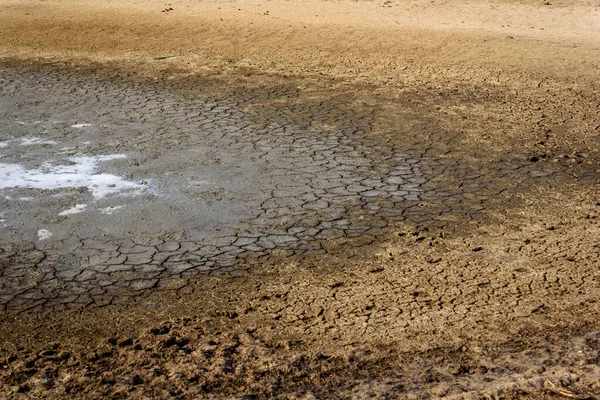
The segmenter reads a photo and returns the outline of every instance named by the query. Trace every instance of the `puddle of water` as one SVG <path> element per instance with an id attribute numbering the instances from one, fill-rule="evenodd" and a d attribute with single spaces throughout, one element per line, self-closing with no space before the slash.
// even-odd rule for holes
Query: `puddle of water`
<path id="1" fill-rule="evenodd" d="M 0 183 L 0 189 L 20 187 L 47 190 L 77 187 L 86 187 L 91 193 L 95 200 L 112 195 L 137 195 L 146 190 L 147 185 L 125 180 L 118 176 L 106 173 L 99 173 L 96 168 L 100 162 L 125 158 L 125 155 L 119 154 L 115 155 L 87 156 L 66 157 L 70 165 L 54 165 L 50 162 L 46 162 L 38 169 L 26 169 L 19 164 L 7 163 L 0 163 L 0 176 L 4 177 Z"/>

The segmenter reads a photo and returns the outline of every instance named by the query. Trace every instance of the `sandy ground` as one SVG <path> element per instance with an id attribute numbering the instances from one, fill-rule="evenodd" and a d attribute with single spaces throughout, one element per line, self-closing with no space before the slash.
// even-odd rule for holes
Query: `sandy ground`
<path id="1" fill-rule="evenodd" d="M 125 154 L 133 161 L 111 164 L 107 171 L 130 180 L 152 177 L 158 188 L 179 188 L 171 204 L 156 194 L 118 204 L 136 212 L 105 217 L 99 210 L 115 204 L 94 202 L 89 193 L 76 190 L 54 198 L 42 189 L 2 193 L 1 233 L 0 397 L 15 398 L 595 398 L 600 396 L 600 329 L 599 325 L 600 201 L 598 184 L 600 153 L 600 4 L 596 1 L 228 1 L 4 1 L 0 4 L 1 162 L 41 169 L 35 158 L 67 151 L 63 156 Z M 181 191 L 200 169 L 234 183 L 236 161 L 249 177 L 247 192 L 239 193 L 226 185 L 211 194 L 212 212 L 198 217 L 205 194 Z M 195 265 L 189 256 L 202 250 L 219 226 L 236 231 L 234 240 L 242 240 L 241 227 L 265 241 L 264 247 L 214 246 Z M 127 272 L 128 285 L 103 288 L 107 265 L 126 265 L 141 246 L 149 257 Z M 411 167 L 407 187 L 382 189 L 399 153 Z M 359 203 L 338 203 L 335 182 L 356 177 L 374 185 L 346 193 Z M 306 231 L 309 222 L 320 229 L 317 233 L 294 233 L 286 246 L 268 237 Z M 54 216 L 86 201 L 89 212 L 71 217 Z M 177 156 L 202 145 L 208 149 L 190 163 Z M 294 198 L 318 194 L 290 218 Z M 41 221 L 52 228 L 55 236 L 47 239 L 37 228 Z M 295 145 L 311 149 L 309 156 L 289 156 Z M 254 212 L 245 220 L 235 214 L 246 204 Z M 35 198 L 35 203 L 16 203 L 5 196 Z M 154 262 L 165 254 L 178 257 L 168 265 Z M 335 152 L 349 146 L 355 152 L 345 159 Z M 290 178 L 296 191 L 278 195 Z M 370 162 L 365 169 L 353 161 L 356 156 Z M 48 142 L 22 146 L 36 136 Z M 225 131 L 218 139 L 200 132 Z M 233 256 L 211 269 L 221 255 Z M 148 275 L 150 267 L 162 268 L 159 275 Z M 333 167 L 336 177 L 324 178 Z"/>

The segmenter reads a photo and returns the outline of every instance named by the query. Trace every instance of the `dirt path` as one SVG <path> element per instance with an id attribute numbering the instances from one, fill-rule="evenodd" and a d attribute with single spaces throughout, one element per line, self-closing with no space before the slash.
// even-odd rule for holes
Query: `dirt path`
<path id="1" fill-rule="evenodd" d="M 304 2 L 300 5 L 277 1 L 189 2 L 5 1 L 0 8 L 0 175 L 0 394 L 10 398 L 442 398 L 550 398 L 564 396 L 600 396 L 598 305 L 600 96 L 598 91 L 600 8 L 595 2 Z"/>

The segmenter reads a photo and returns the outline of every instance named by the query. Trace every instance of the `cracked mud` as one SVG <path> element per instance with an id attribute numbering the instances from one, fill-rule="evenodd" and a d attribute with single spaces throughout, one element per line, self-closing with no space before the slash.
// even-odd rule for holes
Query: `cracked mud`
<path id="1" fill-rule="evenodd" d="M 589 2 L 429 2 L 303 2 L 301 7 L 281 1 L 181 2 L 167 6 L 154 1 L 97 2 L 9 0 L 0 13 L 0 398 L 123 398 L 195 399 L 200 398 L 376 398 L 547 399 L 600 397 L 599 287 L 600 271 L 600 98 L 598 80 L 597 6 Z"/>
<path id="2" fill-rule="evenodd" d="M 238 347 L 288 349 L 266 356 L 275 365 L 296 351 L 295 337 L 313 349 L 328 352 L 321 344 L 333 341 L 354 351 L 294 360 L 296 372 L 274 368 L 241 388 L 268 396 L 299 390 L 295 385 L 281 385 L 279 378 L 293 376 L 301 382 L 320 368 L 321 382 L 310 393 L 328 397 L 324 388 L 342 384 L 339 395 L 345 393 L 347 373 L 359 378 L 361 365 L 369 371 L 352 390 L 419 395 L 423 390 L 435 396 L 467 390 L 476 393 L 493 380 L 496 394 L 546 387 L 548 378 L 571 385 L 576 381 L 560 368 L 545 368 L 564 355 L 565 344 L 559 335 L 535 345 L 553 351 L 539 354 L 532 367 L 521 347 L 512 348 L 512 360 L 521 360 L 520 374 L 498 362 L 487 331 L 512 320 L 531 319 L 528 329 L 557 329 L 545 318 L 595 303 L 594 272 L 599 260 L 596 240 L 598 207 L 593 197 L 577 205 L 580 222 L 559 216 L 527 200 L 532 193 L 547 204 L 546 188 L 569 184 L 575 176 L 582 185 L 595 184 L 596 174 L 592 153 L 578 160 L 551 149 L 531 157 L 531 150 L 486 155 L 469 150 L 460 134 L 441 130 L 428 119 L 391 133 L 381 128 L 393 126 L 384 111 L 387 100 L 360 110 L 349 107 L 357 95 L 348 89 L 315 101 L 293 85 L 276 86 L 271 90 L 236 90 L 221 98 L 189 90 L 211 82 L 201 80 L 171 85 L 137 82 L 48 68 L 36 70 L 3 67 L 0 118 L 6 134 L 0 150 L 4 180 L 2 184 L 1 304 L 7 314 L 23 314 L 26 322 L 43 312 L 134 304 L 142 310 L 163 301 L 170 314 L 186 299 L 197 307 L 208 307 L 206 319 L 167 320 L 148 337 L 109 338 L 107 349 L 66 356 L 55 342 L 16 370 L 16 375 L 46 365 L 43 380 L 59 393 L 88 393 L 80 381 L 57 383 L 56 368 L 77 372 L 78 363 L 100 363 L 95 376 L 114 394 L 147 383 L 146 395 L 168 397 L 167 392 L 192 397 L 210 393 L 233 394 L 244 369 L 264 369 L 239 353 Z M 158 350 L 153 368 L 135 367 L 144 373 L 124 377 L 105 372 L 107 355 L 117 356 L 113 369 L 130 357 L 141 362 Z M 446 367 L 427 367 L 432 359 L 421 356 L 406 364 L 401 354 L 430 348 L 420 341 L 424 335 L 445 348 L 436 358 Z M 369 356 L 371 343 L 395 343 L 398 336 L 405 340 L 385 362 Z M 201 364 L 213 365 L 199 375 L 183 365 L 171 367 L 168 360 L 189 353 Z M 578 365 L 593 375 L 594 346 L 580 345 Z M 405 371 L 391 380 L 363 386 L 381 367 Z M 536 216 L 517 231 L 504 227 L 513 212 Z M 224 336 L 234 344 L 220 348 L 219 332 L 231 319 L 240 327 Z M 466 331 L 476 332 L 483 344 L 464 347 L 457 344 Z M 205 294 L 228 298 L 230 290 L 238 294 L 224 301 L 206 303 Z M 224 290 L 215 280 L 243 278 Z M 568 340 L 590 343 L 595 331 Z M 574 202 L 553 191 L 554 200 L 565 205 Z M 174 330 L 165 342 L 148 339 Z M 188 377 L 163 383 L 164 375 Z M 20 385 L 12 393 L 39 389 Z M 203 337 L 187 332 L 202 327 Z M 413 98 L 395 107 L 401 112 Z M 408 386 L 401 374 L 413 376 Z M 185 379 L 203 383 L 190 387 Z"/>
<path id="3" fill-rule="evenodd" d="M 337 247 L 370 245 L 382 241 L 402 223 L 413 223 L 417 229 L 449 232 L 466 223 L 484 218 L 481 210 L 502 207 L 524 183 L 548 184 L 566 174 L 557 165 L 531 162 L 526 153 L 509 155 L 505 161 L 470 160 L 455 149 L 457 133 L 431 130 L 385 137 L 374 132 L 378 117 L 376 109 L 361 114 L 323 101 L 316 105 L 299 102 L 300 90 L 288 87 L 265 93 L 240 94 L 235 98 L 188 98 L 178 91 L 157 85 L 129 85 L 125 82 L 101 80 L 56 71 L 24 72 L 3 68 L 0 97 L 2 125 L 9 139 L 0 150 L 6 180 L 2 188 L 3 262 L 0 304 L 7 310 L 20 311 L 33 308 L 103 305 L 150 291 L 179 289 L 203 275 L 242 276 L 246 272 L 238 266 L 240 259 L 267 257 L 274 253 L 295 255 L 327 253 L 322 243 L 339 240 Z M 256 101 L 289 101 L 289 106 L 268 117 L 251 111 Z M 159 225 L 161 231 L 146 231 Z"/>

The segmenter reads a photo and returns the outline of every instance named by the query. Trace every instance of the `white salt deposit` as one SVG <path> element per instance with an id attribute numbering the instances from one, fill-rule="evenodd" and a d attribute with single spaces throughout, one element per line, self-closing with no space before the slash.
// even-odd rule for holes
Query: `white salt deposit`
<path id="1" fill-rule="evenodd" d="M 118 176 L 106 173 L 99 173 L 96 168 L 99 162 L 125 158 L 125 155 L 83 156 L 66 157 L 66 160 L 70 161 L 70 165 L 54 165 L 50 162 L 46 162 L 38 169 L 26 169 L 19 164 L 7 163 L 0 163 L 0 189 L 20 187 L 47 190 L 77 187 L 86 187 L 92 194 L 95 199 L 100 199 L 110 195 L 117 195 L 121 194 L 134 195 L 142 193 L 145 189 L 145 185 L 125 180 Z"/>
<path id="2" fill-rule="evenodd" d="M 75 206 L 71 208 L 58 213 L 58 216 L 64 216 L 73 214 L 77 214 L 83 212 L 87 206 L 86 204 L 76 204 Z"/>
<path id="3" fill-rule="evenodd" d="M 32 138 L 23 138 L 19 139 L 21 146 L 37 145 L 44 144 L 49 144 L 51 145 L 56 144 L 56 141 L 44 140 L 40 138 L 34 138 L 36 137 Z"/>
<path id="4" fill-rule="evenodd" d="M 11 143 L 16 142 L 20 142 L 20 145 L 23 146 L 37 145 L 48 144 L 53 145 L 57 143 L 54 141 L 41 139 L 41 138 L 34 137 L 32 138 L 23 138 L 11 140 L 3 142 L 0 142 L 0 148 L 6 147 Z"/>
<path id="5" fill-rule="evenodd" d="M 91 126 L 91 124 L 87 123 L 81 123 L 77 124 L 71 125 L 72 128 L 82 128 Z"/>
<path id="6" fill-rule="evenodd" d="M 124 207 L 122 206 L 108 206 L 110 207 L 102 208 L 100 210 L 102 214 L 104 214 L 108 215 L 112 214 L 122 208 Z"/>
<path id="7" fill-rule="evenodd" d="M 52 235 L 53 234 L 49 231 L 45 229 L 39 229 L 37 233 L 38 237 L 38 240 L 44 240 L 50 238 Z"/>

